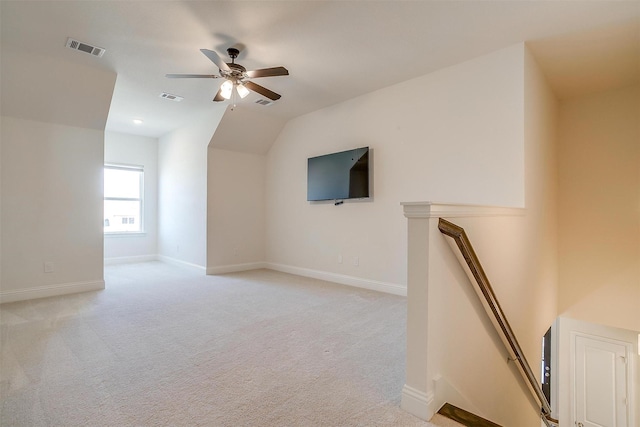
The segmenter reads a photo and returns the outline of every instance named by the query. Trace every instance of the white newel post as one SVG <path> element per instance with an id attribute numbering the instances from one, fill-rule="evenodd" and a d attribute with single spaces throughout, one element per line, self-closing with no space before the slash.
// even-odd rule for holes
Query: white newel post
<path id="1" fill-rule="evenodd" d="M 407 339 L 406 382 L 402 392 L 401 407 L 408 412 L 424 420 L 429 420 L 433 415 L 433 391 L 429 386 L 428 373 L 428 305 L 429 263 L 429 243 L 435 222 L 437 232 L 437 218 L 433 218 L 431 211 L 432 204 L 427 202 L 421 203 L 402 203 L 405 216 L 408 220 L 407 326 Z"/>

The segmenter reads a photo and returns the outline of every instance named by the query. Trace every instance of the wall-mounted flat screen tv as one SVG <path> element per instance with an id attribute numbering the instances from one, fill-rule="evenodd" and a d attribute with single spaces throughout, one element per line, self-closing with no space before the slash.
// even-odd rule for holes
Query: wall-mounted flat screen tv
<path id="1" fill-rule="evenodd" d="M 315 201 L 337 200 L 370 198 L 369 176 L 369 146 L 356 149 L 314 157 L 308 159 L 307 201 Z"/>

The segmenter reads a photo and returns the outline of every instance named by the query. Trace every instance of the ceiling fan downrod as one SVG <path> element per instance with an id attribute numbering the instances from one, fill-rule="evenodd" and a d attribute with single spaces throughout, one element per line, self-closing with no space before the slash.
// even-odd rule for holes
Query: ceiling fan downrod
<path id="1" fill-rule="evenodd" d="M 228 48 L 227 51 L 228 55 L 231 57 L 232 63 L 233 64 L 235 64 L 235 58 L 237 58 L 240 52 L 238 49 L 234 48 Z"/>

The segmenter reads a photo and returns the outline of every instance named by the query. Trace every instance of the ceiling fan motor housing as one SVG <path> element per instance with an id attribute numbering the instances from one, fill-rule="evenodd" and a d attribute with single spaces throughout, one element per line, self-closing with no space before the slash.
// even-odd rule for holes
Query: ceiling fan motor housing
<path id="1" fill-rule="evenodd" d="M 232 62 L 227 64 L 230 69 L 229 71 L 224 70 L 220 70 L 221 75 L 226 78 L 233 80 L 237 82 L 241 81 L 247 77 L 246 72 L 246 68 L 239 64 L 235 64 L 235 58 L 237 58 L 240 52 L 237 48 L 228 48 L 227 51 L 228 55 L 232 58 Z"/>
<path id="2" fill-rule="evenodd" d="M 230 79 L 234 79 L 240 81 L 246 78 L 246 68 L 241 65 L 231 62 L 233 63 L 227 63 L 230 69 L 230 71 L 220 70 L 220 74 L 224 77 Z"/>

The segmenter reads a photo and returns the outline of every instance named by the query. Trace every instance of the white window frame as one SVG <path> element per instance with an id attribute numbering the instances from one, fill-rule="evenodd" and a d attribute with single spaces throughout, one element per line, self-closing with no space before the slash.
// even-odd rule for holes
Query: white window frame
<path id="1" fill-rule="evenodd" d="M 140 219 L 140 230 L 136 231 L 111 231 L 113 232 L 104 231 L 104 235 L 110 236 L 125 235 L 138 235 L 145 234 L 144 223 L 144 166 L 140 165 L 131 165 L 121 164 L 105 163 L 103 170 L 110 169 L 132 171 L 140 172 L 140 178 L 139 183 L 140 187 L 139 190 L 140 198 L 112 197 L 108 197 L 104 196 L 104 201 L 140 201 L 140 211 L 139 215 Z"/>

